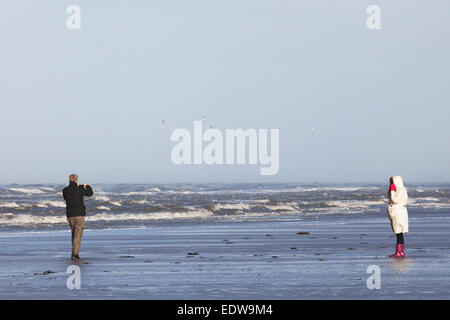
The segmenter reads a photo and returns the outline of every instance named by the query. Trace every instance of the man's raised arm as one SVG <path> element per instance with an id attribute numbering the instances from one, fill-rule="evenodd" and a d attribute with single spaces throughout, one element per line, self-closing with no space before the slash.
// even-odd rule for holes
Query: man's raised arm
<path id="1" fill-rule="evenodd" d="M 83 187 L 84 187 L 83 194 L 83 196 L 87 196 L 89 197 L 93 195 L 93 190 L 90 185 L 85 184 Z"/>

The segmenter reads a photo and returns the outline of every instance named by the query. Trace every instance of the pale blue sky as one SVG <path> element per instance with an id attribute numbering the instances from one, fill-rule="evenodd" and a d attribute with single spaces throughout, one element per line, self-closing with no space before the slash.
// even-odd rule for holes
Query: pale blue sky
<path id="1" fill-rule="evenodd" d="M 66 182 L 68 173 L 77 172 L 82 182 L 361 182 L 383 182 L 391 175 L 403 175 L 406 182 L 450 182 L 450 38 L 450 1 L 426 1 L 273 0 L 109 1 L 103 0 L 41 1 L 1 0 L 0 5 L 0 109 L 0 132 L 1 138 L 0 183 L 29 183 Z M 280 170 L 277 176 L 259 176 L 259 166 L 174 166 L 170 160 L 170 133 L 177 128 L 188 128 L 192 133 L 194 120 L 200 120 L 203 116 L 217 128 L 280 128 Z M 366 28 L 366 7 L 373 4 L 381 6 L 382 30 L 372 32 Z M 68 31 L 66 25 L 68 4 L 78 4 L 81 8 L 81 31 Z"/>

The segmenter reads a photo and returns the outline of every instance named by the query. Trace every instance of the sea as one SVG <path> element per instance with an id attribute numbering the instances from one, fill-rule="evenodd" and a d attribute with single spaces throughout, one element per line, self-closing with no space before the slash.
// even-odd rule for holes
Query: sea
<path id="1" fill-rule="evenodd" d="M 302 220 L 306 223 L 343 223 L 357 219 L 364 219 L 369 222 L 373 219 L 386 219 L 387 193 L 387 185 L 375 184 L 358 185 L 340 184 L 333 185 L 305 184 L 239 184 L 93 184 L 94 196 L 84 198 L 87 212 L 86 229 L 149 228 L 162 225 L 173 226 L 182 224 L 215 223 L 243 223 L 259 221 L 280 221 L 285 222 Z M 68 230 L 62 191 L 65 185 L 53 184 L 26 185 L 13 184 L 0 186 L 0 233 Z M 450 217 L 450 184 L 407 185 L 409 198 L 407 207 L 410 216 L 431 217 L 441 216 Z"/>

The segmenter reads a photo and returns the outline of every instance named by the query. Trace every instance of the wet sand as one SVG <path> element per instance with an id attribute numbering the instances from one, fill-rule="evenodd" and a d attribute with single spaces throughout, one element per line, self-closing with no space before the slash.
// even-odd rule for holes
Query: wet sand
<path id="1" fill-rule="evenodd" d="M 410 233 L 406 237 L 406 259 L 393 259 L 386 257 L 393 252 L 395 240 L 386 219 L 347 219 L 336 222 L 303 222 L 299 221 L 196 224 L 145 229 L 86 230 L 82 243 L 81 260 L 77 262 L 70 260 L 70 232 L 56 232 L 0 234 L 0 299 L 7 299 L 449 299 L 450 254 L 448 218 L 444 216 L 416 215 L 410 218 Z M 81 270 L 81 290 L 70 290 L 66 288 L 67 266 L 77 264 Z M 369 265 L 378 265 L 381 271 L 381 289 L 368 290 L 366 281 L 370 275 L 366 271 Z"/>

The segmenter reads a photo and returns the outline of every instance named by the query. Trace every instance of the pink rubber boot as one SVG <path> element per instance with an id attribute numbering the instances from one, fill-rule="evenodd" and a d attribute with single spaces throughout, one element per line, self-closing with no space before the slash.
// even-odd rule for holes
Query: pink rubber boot
<path id="1" fill-rule="evenodd" d="M 401 246 L 402 246 L 401 244 L 397 244 L 396 247 L 396 252 L 394 254 L 390 255 L 389 256 L 389 257 L 394 258 L 394 257 L 397 258 L 398 256 L 398 258 L 402 257 L 401 252 Z"/>
<path id="2" fill-rule="evenodd" d="M 404 244 L 401 244 L 400 247 L 400 254 L 402 258 L 405 257 L 404 248 Z"/>

